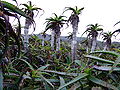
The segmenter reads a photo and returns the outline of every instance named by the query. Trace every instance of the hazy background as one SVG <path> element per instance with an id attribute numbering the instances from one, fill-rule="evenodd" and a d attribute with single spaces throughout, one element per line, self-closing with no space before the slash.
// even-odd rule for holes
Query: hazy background
<path id="1" fill-rule="evenodd" d="M 37 34 L 43 32 L 45 28 L 45 19 L 50 17 L 53 16 L 52 13 L 57 13 L 55 14 L 61 15 L 65 7 L 73 7 L 78 6 L 78 8 L 82 8 L 82 7 L 86 8 L 81 12 L 83 13 L 79 16 L 80 18 L 79 28 L 78 32 L 79 32 L 77 36 L 81 36 L 82 33 L 86 30 L 86 26 L 89 24 L 93 24 L 97 23 L 103 25 L 104 32 L 105 31 L 113 31 L 120 28 L 120 24 L 113 26 L 114 24 L 120 20 L 120 10 L 119 12 L 120 6 L 120 0 L 30 0 L 34 4 L 38 7 L 42 8 L 45 12 L 43 16 L 40 17 L 40 13 L 36 19 L 35 20 L 37 25 L 36 30 L 34 33 Z M 60 35 L 64 36 L 68 35 L 68 32 L 72 32 L 72 29 L 70 28 L 68 28 L 60 31 L 62 31 L 62 34 Z M 19 4 L 22 3 L 27 3 L 29 0 L 17 0 Z M 70 11 L 64 14 L 64 15 L 68 17 L 69 17 L 71 12 Z M 10 0 L 4 0 L 10 2 L 16 4 Z M 24 27 L 24 19 L 22 19 L 22 23 Z M 29 33 L 33 32 L 31 28 Z M 50 31 L 46 32 L 49 34 L 50 34 Z M 117 42 L 119 38 L 117 38 Z M 113 39 L 116 41 L 114 38 Z M 85 34 L 84 36 L 86 36 Z"/>

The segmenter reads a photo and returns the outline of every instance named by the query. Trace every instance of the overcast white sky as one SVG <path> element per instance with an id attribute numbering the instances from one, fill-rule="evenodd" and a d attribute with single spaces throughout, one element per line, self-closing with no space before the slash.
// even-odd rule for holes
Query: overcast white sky
<path id="1" fill-rule="evenodd" d="M 79 28 L 78 32 L 79 32 L 78 36 L 82 36 L 80 35 L 86 30 L 86 26 L 89 24 L 93 24 L 97 23 L 103 25 L 104 32 L 105 31 L 113 31 L 119 28 L 120 28 L 120 24 L 119 24 L 114 27 L 113 26 L 114 24 L 120 20 L 120 0 L 31 0 L 33 4 L 34 4 L 38 7 L 42 8 L 45 12 L 45 14 L 39 18 L 37 18 L 35 19 L 37 24 L 36 31 L 33 33 L 39 33 L 44 30 L 45 26 L 44 23 L 46 18 L 48 18 L 52 16 L 52 13 L 55 13 L 59 15 L 62 13 L 65 7 L 73 7 L 78 6 L 78 8 L 82 8 L 82 7 L 86 8 L 81 12 L 83 13 L 79 16 L 80 18 Z M 72 30 L 73 29 L 69 28 L 65 30 L 62 30 L 62 34 L 61 35 L 63 36 L 67 35 L 68 32 L 72 32 Z M 30 0 L 16 0 L 20 3 L 18 4 L 23 3 L 28 3 L 26 2 Z M 68 13 L 63 14 L 69 17 L 70 15 L 70 11 L 69 13 Z M 7 0 L 5 1 L 9 1 L 11 0 Z M 24 21 L 23 22 L 24 24 Z"/>

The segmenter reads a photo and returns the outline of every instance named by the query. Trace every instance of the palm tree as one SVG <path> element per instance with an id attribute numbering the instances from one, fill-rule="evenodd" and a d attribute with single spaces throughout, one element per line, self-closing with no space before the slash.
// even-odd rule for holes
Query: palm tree
<path id="1" fill-rule="evenodd" d="M 95 25 L 91 24 L 87 25 L 88 28 L 86 30 L 83 34 L 87 32 L 89 32 L 87 37 L 90 38 L 91 38 L 92 42 L 91 52 L 93 52 L 95 50 L 97 42 L 97 38 L 98 34 L 99 31 L 103 31 L 103 29 L 99 27 L 102 26 L 96 23 Z"/>
<path id="2" fill-rule="evenodd" d="M 67 21 L 63 18 L 66 16 L 60 16 L 62 15 L 58 16 L 54 13 L 54 16 L 56 17 L 51 17 L 46 19 L 46 23 L 47 23 L 44 33 L 45 32 L 49 29 L 52 31 L 51 36 L 51 46 L 53 51 L 56 47 L 56 51 L 59 51 L 60 49 L 60 39 L 61 31 L 60 30 L 66 22 Z"/>
<path id="3" fill-rule="evenodd" d="M 104 50 L 110 50 L 111 45 L 112 41 L 111 39 L 113 35 L 115 36 L 116 36 L 120 33 L 120 29 L 117 30 L 113 31 L 115 32 L 107 32 L 103 33 L 103 40 L 105 41 L 105 45 Z M 116 35 L 114 35 L 117 31 L 119 33 Z"/>
<path id="4" fill-rule="evenodd" d="M 38 11 L 39 14 L 39 10 L 43 10 L 42 9 L 37 7 L 34 5 L 33 6 L 31 1 L 28 1 L 28 4 L 21 4 L 26 8 L 23 8 L 25 13 L 26 13 L 26 15 L 30 16 L 33 20 L 34 18 L 34 11 Z M 33 25 L 33 21 L 29 20 L 31 19 L 26 18 L 25 22 L 24 33 L 25 34 L 24 39 L 24 49 L 27 51 L 28 50 L 29 38 L 28 36 L 29 28 L 31 25 L 32 23 Z"/>
<path id="5" fill-rule="evenodd" d="M 72 26 L 73 30 L 73 37 L 72 35 L 73 39 L 72 37 L 71 49 L 72 61 L 78 58 L 76 57 L 77 49 L 77 36 L 76 35 L 78 31 L 78 30 L 79 16 L 84 8 L 80 8 L 80 9 L 76 6 L 75 8 L 67 7 L 66 7 L 64 12 L 69 10 L 73 12 L 72 13 L 68 20 L 68 22 L 70 22 Z"/>
<path id="6" fill-rule="evenodd" d="M 114 33 L 110 32 L 106 32 L 102 34 L 103 36 L 103 40 L 105 41 L 105 45 L 104 50 L 110 50 L 111 44 L 112 39 L 111 41 L 111 39 Z"/>

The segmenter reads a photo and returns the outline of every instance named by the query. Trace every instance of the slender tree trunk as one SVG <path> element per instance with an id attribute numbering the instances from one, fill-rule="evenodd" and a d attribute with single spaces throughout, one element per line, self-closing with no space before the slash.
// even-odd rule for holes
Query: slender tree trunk
<path id="1" fill-rule="evenodd" d="M 86 43 L 86 52 L 89 53 L 89 44 L 87 40 Z"/>
<path id="2" fill-rule="evenodd" d="M 44 46 L 44 44 L 45 40 L 43 38 L 42 40 L 42 46 Z"/>
<path id="3" fill-rule="evenodd" d="M 107 45 L 105 45 L 103 50 L 106 51 L 107 49 Z"/>
<path id="4" fill-rule="evenodd" d="M 72 61 L 76 60 L 77 58 L 77 36 L 76 36 L 78 29 L 78 24 L 74 24 L 76 25 L 72 26 L 73 28 L 73 37 L 71 45 L 71 49 Z"/>
<path id="5" fill-rule="evenodd" d="M 109 49 L 109 45 L 106 41 L 105 44 L 103 51 L 109 50 L 110 48 Z M 101 53 L 98 55 L 101 56 L 103 54 Z"/>
<path id="6" fill-rule="evenodd" d="M 87 45 L 86 47 L 86 51 L 88 54 L 89 50 L 89 47 Z"/>
<path id="7" fill-rule="evenodd" d="M 61 35 L 60 31 L 59 31 L 56 36 L 56 51 L 59 51 L 60 49 L 60 33 Z"/>
<path id="8" fill-rule="evenodd" d="M 110 44 L 106 42 L 105 41 L 105 46 L 103 50 L 105 51 L 106 50 L 110 50 Z"/>
<path id="9" fill-rule="evenodd" d="M 28 36 L 29 28 L 30 25 L 28 19 L 26 19 L 24 30 L 24 48 L 26 52 L 28 50 L 29 40 L 29 34 Z"/>
<path id="10" fill-rule="evenodd" d="M 55 32 L 56 31 L 52 30 L 51 35 L 51 49 L 54 50 L 54 48 L 55 44 L 54 46 L 55 40 Z"/>
<path id="11" fill-rule="evenodd" d="M 97 37 L 93 37 L 92 39 L 92 43 L 91 52 L 93 52 L 96 48 L 97 41 Z"/>
<path id="12" fill-rule="evenodd" d="M 44 46 L 45 41 L 45 37 L 43 35 L 42 37 L 42 46 Z"/>

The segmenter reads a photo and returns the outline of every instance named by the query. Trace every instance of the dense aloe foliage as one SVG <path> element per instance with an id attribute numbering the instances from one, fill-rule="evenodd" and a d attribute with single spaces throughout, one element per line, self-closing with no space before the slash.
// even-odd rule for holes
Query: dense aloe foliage
<path id="1" fill-rule="evenodd" d="M 84 8 L 77 9 L 78 7 L 73 8 L 69 7 L 65 8 L 65 11 L 71 10 L 72 12 L 71 16 L 69 17 L 62 15 L 58 16 L 54 12 L 54 17 L 47 18 L 46 21 L 47 24 L 44 32 L 41 32 L 41 37 L 38 35 L 30 35 L 27 41 L 26 48 L 25 45 L 23 35 L 21 35 L 21 22 L 20 17 L 24 18 L 25 20 L 30 21 L 28 25 L 31 25 L 33 21 L 35 24 L 34 18 L 30 14 L 34 14 L 31 10 L 29 14 L 29 9 L 36 10 L 42 10 L 40 7 L 34 8 L 29 0 L 30 7 L 26 4 L 21 4 L 28 8 L 24 10 L 20 8 L 16 0 L 12 1 L 15 1 L 17 5 L 14 5 L 9 2 L 4 1 L 0 0 L 0 90 L 120 90 L 120 50 L 119 45 L 112 45 L 112 38 L 113 34 L 120 31 L 119 29 L 112 32 L 103 33 L 104 29 L 101 28 L 99 24 L 92 24 L 88 25 L 85 32 L 88 32 L 88 38 L 87 38 L 81 42 L 77 42 L 77 38 L 76 36 L 78 28 L 79 18 L 78 14 L 81 14 L 81 10 L 84 14 Z M 68 36 L 70 40 L 66 41 L 60 38 L 61 32 L 61 28 L 65 26 L 69 27 L 68 21 L 72 25 L 73 29 L 73 33 Z M 97 36 L 101 34 L 105 43 L 102 48 L 97 45 Z M 14 28 L 9 20 L 13 16 L 18 23 L 17 28 Z M 52 32 L 50 37 L 45 32 L 50 29 Z M 101 33 L 96 32 L 101 30 Z M 28 37 L 28 33 L 25 35 Z"/>

